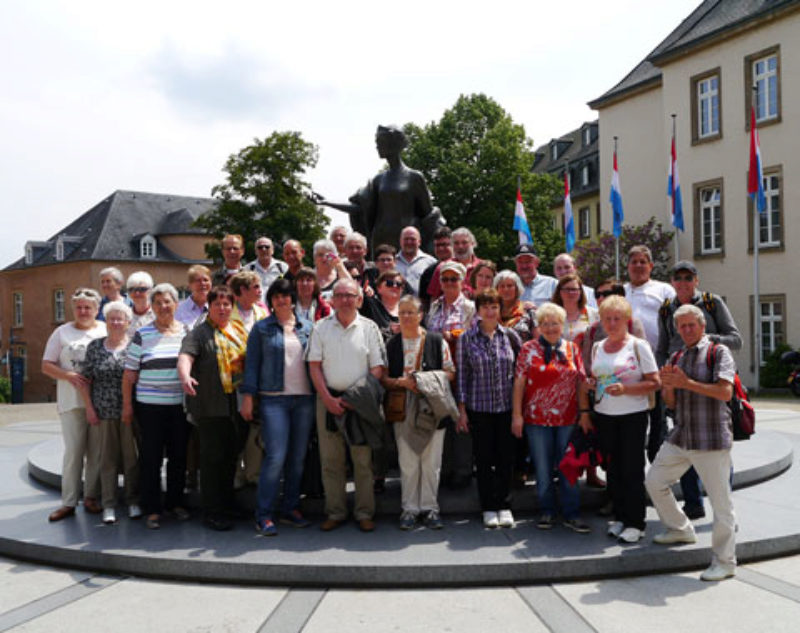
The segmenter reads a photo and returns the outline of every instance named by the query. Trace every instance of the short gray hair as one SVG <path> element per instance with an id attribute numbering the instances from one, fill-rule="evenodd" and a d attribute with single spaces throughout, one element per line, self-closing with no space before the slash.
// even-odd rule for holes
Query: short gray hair
<path id="1" fill-rule="evenodd" d="M 345 247 L 350 243 L 355 241 L 360 242 L 366 249 L 367 245 L 367 240 L 365 236 L 357 232 L 352 232 L 347 235 L 344 244 Z"/>
<path id="2" fill-rule="evenodd" d="M 477 241 L 474 235 L 471 230 L 466 227 L 459 227 L 452 232 L 451 237 L 453 240 L 458 236 L 467 236 L 470 240 L 474 248 L 478 246 Z"/>
<path id="3" fill-rule="evenodd" d="M 151 304 L 157 295 L 169 294 L 176 304 L 179 302 L 179 296 L 178 292 L 172 284 L 164 282 L 157 285 L 150 290 L 148 297 Z"/>
<path id="4" fill-rule="evenodd" d="M 521 297 L 524 292 L 524 287 L 520 278 L 516 272 L 509 270 L 501 270 L 494 276 L 493 286 L 496 290 L 502 281 L 510 280 L 514 282 L 518 291 L 517 300 Z"/>
<path id="5" fill-rule="evenodd" d="M 337 280 L 334 284 L 332 289 L 334 294 L 338 288 L 344 284 L 353 284 L 357 290 L 359 297 L 363 297 L 363 290 L 359 283 L 352 279 L 341 278 Z"/>
<path id="6" fill-rule="evenodd" d="M 122 273 L 118 268 L 112 266 L 104 268 L 100 271 L 99 276 L 101 278 L 109 274 L 118 284 L 122 285 L 125 281 L 124 275 Z"/>
<path id="7" fill-rule="evenodd" d="M 145 286 L 148 288 L 152 288 L 154 284 L 152 276 L 145 271 L 136 271 L 128 277 L 126 285 L 127 289 L 140 286 Z"/>
<path id="8" fill-rule="evenodd" d="M 549 317 L 558 320 L 563 325 L 566 321 L 567 314 L 564 308 L 551 302 L 546 302 L 539 307 L 536 312 L 536 319 L 537 325 Z"/>
<path id="9" fill-rule="evenodd" d="M 698 322 L 705 326 L 706 324 L 706 318 L 701 309 L 694 305 L 690 304 L 686 304 L 679 307 L 673 315 L 673 321 L 677 328 L 679 318 L 686 316 L 694 316 Z"/>
<path id="10" fill-rule="evenodd" d="M 113 312 L 117 312 L 123 314 L 129 323 L 132 321 L 133 313 L 130 307 L 124 301 L 112 301 L 105 305 L 102 310 L 103 317 L 107 319 L 108 315 Z"/>
<path id="11" fill-rule="evenodd" d="M 315 242 L 313 246 L 313 258 L 316 258 L 320 251 L 325 251 L 332 252 L 336 253 L 337 251 L 335 244 L 331 240 L 327 239 L 320 239 Z"/>

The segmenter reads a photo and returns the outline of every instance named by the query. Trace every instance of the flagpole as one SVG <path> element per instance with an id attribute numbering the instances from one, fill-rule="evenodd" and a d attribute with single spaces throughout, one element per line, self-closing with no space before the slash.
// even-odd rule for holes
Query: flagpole
<path id="1" fill-rule="evenodd" d="M 676 262 L 680 261 L 680 252 L 678 236 L 679 231 L 675 226 L 674 236 L 675 263 Z M 672 120 L 672 124 L 673 142 L 676 146 L 676 151 L 677 153 L 676 124 L 676 118 L 677 114 L 671 114 Z M 674 196 L 673 199 L 673 207 L 675 203 Z"/>
<path id="2" fill-rule="evenodd" d="M 755 363 L 754 364 L 754 373 L 755 383 L 754 388 L 756 395 L 760 387 L 761 338 L 759 270 L 760 214 L 758 194 L 753 198 L 753 240 L 754 268 L 753 275 L 754 279 L 753 310 Z M 752 93 L 751 108 L 755 108 L 755 104 L 757 96 L 757 85 L 752 85 Z M 755 117 L 752 117 L 753 127 L 757 125 Z M 755 130 L 751 130 L 751 135 L 755 134 Z"/>
<path id="3" fill-rule="evenodd" d="M 618 281 L 620 278 L 620 241 L 618 236 L 615 236 L 615 277 Z M 614 156 L 617 157 L 617 147 L 618 137 L 614 135 Z M 614 212 L 612 207 L 612 226 L 613 224 L 613 216 Z"/>

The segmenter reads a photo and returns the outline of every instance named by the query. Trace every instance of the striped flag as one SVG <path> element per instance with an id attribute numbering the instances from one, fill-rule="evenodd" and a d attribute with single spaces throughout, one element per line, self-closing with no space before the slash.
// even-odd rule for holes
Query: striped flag
<path id="1" fill-rule="evenodd" d="M 565 233 L 566 245 L 566 252 L 568 253 L 572 251 L 575 245 L 575 229 L 569 186 L 569 172 L 567 171 L 564 176 L 564 188 L 565 186 L 564 203 Z"/>
<path id="2" fill-rule="evenodd" d="M 512 228 L 518 232 L 519 240 L 519 244 L 532 244 L 533 241 L 524 208 L 520 189 L 518 187 L 517 192 L 514 217 Z"/>
<path id="3" fill-rule="evenodd" d="M 763 166 L 760 149 L 760 143 L 756 123 L 755 108 L 751 107 L 750 125 L 751 129 L 749 170 L 748 177 L 748 193 L 756 205 L 760 213 L 764 213 L 766 209 L 766 200 L 763 183 Z"/>
<path id="4" fill-rule="evenodd" d="M 613 216 L 613 234 L 617 239 L 621 236 L 624 217 L 622 198 L 617 161 L 617 154 L 615 149 L 613 156 L 613 168 L 611 184 L 610 198 L 610 202 L 612 206 Z"/>
<path id="5" fill-rule="evenodd" d="M 670 199 L 671 224 L 677 229 L 684 232 L 684 225 L 681 193 L 679 179 L 675 141 L 675 137 L 673 133 L 671 148 L 671 155 L 668 173 L 667 190 L 667 194 Z"/>

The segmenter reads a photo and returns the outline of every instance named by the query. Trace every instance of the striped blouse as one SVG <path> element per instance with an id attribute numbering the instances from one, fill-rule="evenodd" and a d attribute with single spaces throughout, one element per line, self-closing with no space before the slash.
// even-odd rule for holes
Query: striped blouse
<path id="1" fill-rule="evenodd" d="M 178 333 L 166 334 L 159 331 L 153 323 L 137 330 L 128 349 L 124 369 L 139 372 L 136 386 L 136 401 L 147 404 L 175 405 L 183 403 L 183 391 L 178 377 L 177 363 L 182 341 L 188 330 L 184 325 Z"/>

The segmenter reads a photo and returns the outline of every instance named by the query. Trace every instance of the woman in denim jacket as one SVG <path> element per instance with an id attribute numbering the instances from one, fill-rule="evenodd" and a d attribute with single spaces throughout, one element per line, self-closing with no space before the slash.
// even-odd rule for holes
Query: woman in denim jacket
<path id="1" fill-rule="evenodd" d="M 295 315 L 294 306 L 296 299 L 295 290 L 287 279 L 278 279 L 270 286 L 266 299 L 273 314 L 255 324 L 248 339 L 244 381 L 240 389 L 243 396 L 240 414 L 249 421 L 253 416 L 253 399 L 257 393 L 260 398 L 261 433 L 265 453 L 262 462 L 258 488 L 256 514 L 256 531 L 265 536 L 277 535 L 274 510 L 280 490 L 281 474 L 285 471 L 283 497 L 280 522 L 296 527 L 306 527 L 310 524 L 298 509 L 305 456 L 310 432 L 314 422 L 314 397 L 304 358 L 304 353 L 312 327 L 312 323 Z"/>

